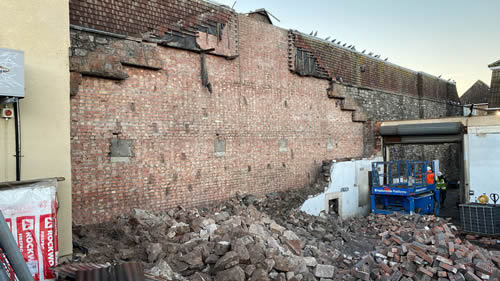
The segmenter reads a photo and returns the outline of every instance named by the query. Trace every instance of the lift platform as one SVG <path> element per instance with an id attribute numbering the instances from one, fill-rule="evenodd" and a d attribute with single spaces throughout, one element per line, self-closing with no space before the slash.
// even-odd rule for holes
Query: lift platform
<path id="1" fill-rule="evenodd" d="M 439 190 L 436 189 L 435 183 L 426 183 L 427 167 L 431 167 L 433 172 L 435 169 L 433 161 L 413 161 L 399 160 L 401 161 L 377 162 L 372 163 L 371 186 L 371 209 L 373 213 L 382 214 L 389 214 L 395 212 L 401 212 L 411 214 L 415 213 L 426 214 L 439 214 Z"/>

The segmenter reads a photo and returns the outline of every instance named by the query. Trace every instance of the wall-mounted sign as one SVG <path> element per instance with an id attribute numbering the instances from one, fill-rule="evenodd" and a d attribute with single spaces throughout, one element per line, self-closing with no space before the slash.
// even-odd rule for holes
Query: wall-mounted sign
<path id="1" fill-rule="evenodd" d="M 24 97 L 25 93 L 24 76 L 24 53 L 20 51 L 5 49 L 0 48 L 0 96 L 15 97 Z"/>

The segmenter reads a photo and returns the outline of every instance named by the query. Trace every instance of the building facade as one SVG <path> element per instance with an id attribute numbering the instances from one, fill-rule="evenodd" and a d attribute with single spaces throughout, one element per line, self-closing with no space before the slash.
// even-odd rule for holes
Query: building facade
<path id="1" fill-rule="evenodd" d="M 59 183 L 58 196 L 59 207 L 58 212 L 59 252 L 62 257 L 72 255 L 72 236 L 71 232 L 72 222 L 70 135 L 70 126 L 69 71 L 68 49 L 70 45 L 69 34 L 69 8 L 68 1 L 61 0 L 39 1 L 29 0 L 25 1 L 5 0 L 1 3 L 0 16 L 4 24 L 0 30 L 0 48 L 19 50 L 24 52 L 25 74 L 25 98 L 20 101 L 21 145 L 21 180 L 26 180 L 53 177 L 64 177 L 65 181 Z M 0 121 L 0 181 L 16 181 L 15 141 L 14 118 Z"/>
<path id="2" fill-rule="evenodd" d="M 106 221 L 135 207 L 162 210 L 177 206 L 189 207 L 227 199 L 239 192 L 257 194 L 302 187 L 312 183 L 320 171 L 322 160 L 329 159 L 369 157 L 380 152 L 374 130 L 375 122 L 385 119 L 405 119 L 459 115 L 461 111 L 455 85 L 432 75 L 410 70 L 348 48 L 295 31 L 272 26 L 271 21 L 237 13 L 227 7 L 201 1 L 121 1 L 93 3 L 70 0 L 71 36 L 70 68 L 71 72 L 71 131 L 73 186 L 73 219 L 78 225 Z M 401 148 L 401 157 L 427 157 L 421 148 Z M 452 152 L 453 148 L 439 147 L 431 155 L 440 157 Z"/>
<path id="3" fill-rule="evenodd" d="M 490 87 L 490 94 L 488 102 L 488 108 L 489 114 L 493 114 L 500 115 L 500 60 L 499 60 L 487 66 L 492 70 L 492 77 Z"/>

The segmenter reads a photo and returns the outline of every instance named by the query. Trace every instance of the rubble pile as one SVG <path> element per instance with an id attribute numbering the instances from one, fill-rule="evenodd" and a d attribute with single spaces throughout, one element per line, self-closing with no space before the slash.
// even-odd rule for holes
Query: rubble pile
<path id="1" fill-rule="evenodd" d="M 186 210 L 179 208 L 160 215 L 156 215 L 136 208 L 129 217 L 122 217 L 112 223 L 93 226 L 75 227 L 74 240 L 79 249 L 86 249 L 86 254 L 76 254 L 81 261 L 88 262 L 105 263 L 111 261 L 125 261 L 142 260 L 149 273 L 170 280 L 316 280 L 320 278 L 333 278 L 335 271 L 335 260 L 341 253 L 333 247 L 316 248 L 312 240 L 307 243 L 293 231 L 277 223 L 264 213 L 248 202 L 254 200 L 247 196 L 241 199 L 236 198 L 215 209 L 198 209 Z"/>
<path id="2" fill-rule="evenodd" d="M 446 220 L 432 216 L 406 215 L 395 215 L 390 216 L 382 215 L 368 215 L 368 226 L 377 230 L 379 239 L 374 251 L 364 257 L 356 263 L 351 271 L 353 275 L 361 280 L 443 280 L 459 281 L 500 280 L 500 252 L 487 250 L 473 245 L 467 240 L 463 241 L 455 234 L 457 229 Z"/>
<path id="3" fill-rule="evenodd" d="M 456 228 L 446 220 L 432 216 L 408 215 L 372 215 L 342 221 L 334 214 L 322 214 L 318 217 L 310 216 L 297 210 L 308 195 L 323 191 L 323 182 L 309 189 L 270 194 L 264 198 L 249 195 L 236 197 L 219 206 L 186 210 L 179 208 L 160 214 L 135 209 L 130 216 L 122 216 L 112 223 L 90 226 L 74 226 L 75 258 L 81 261 L 101 263 L 129 261 L 142 261 L 148 273 L 170 280 L 213 280 L 217 281 L 242 280 L 281 280 L 285 281 L 334 280 L 499 280 L 500 252 L 485 250 L 455 236 Z"/>
<path id="4" fill-rule="evenodd" d="M 305 244 L 306 249 L 317 248 L 325 252 L 330 252 L 336 257 L 341 253 L 347 256 L 359 255 L 361 253 L 373 250 L 373 245 L 377 238 L 377 233 L 371 229 L 366 228 L 363 222 L 367 218 L 354 218 L 343 221 L 337 214 L 327 214 L 323 213 L 319 216 L 315 216 L 309 215 L 299 210 L 300 204 L 296 207 L 290 204 L 290 197 L 292 202 L 296 202 L 298 198 L 305 195 L 300 195 L 300 191 L 291 191 L 287 193 L 280 193 L 269 198 L 255 203 L 257 209 L 273 218 L 279 224 L 292 231 L 298 235 Z M 307 197 L 306 195 L 300 202 L 304 202 Z"/>

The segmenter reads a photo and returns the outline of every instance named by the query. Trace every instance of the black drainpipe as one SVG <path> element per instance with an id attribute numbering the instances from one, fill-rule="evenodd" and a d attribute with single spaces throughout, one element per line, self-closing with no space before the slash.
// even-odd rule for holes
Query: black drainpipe
<path id="1" fill-rule="evenodd" d="M 19 100 L 18 98 L 14 103 L 14 107 L 15 129 L 15 135 L 16 155 L 15 153 L 16 161 L 16 181 L 20 181 L 21 179 L 21 132 L 20 115 Z"/>

